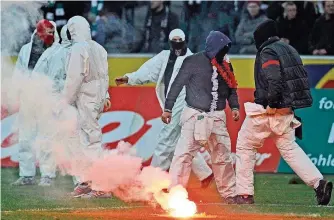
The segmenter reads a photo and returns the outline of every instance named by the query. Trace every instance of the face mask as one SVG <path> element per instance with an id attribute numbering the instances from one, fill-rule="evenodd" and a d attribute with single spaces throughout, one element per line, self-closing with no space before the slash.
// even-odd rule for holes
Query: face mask
<path id="1" fill-rule="evenodd" d="M 39 21 L 37 25 L 37 34 L 42 41 L 43 41 L 45 45 L 49 46 L 53 44 L 54 40 L 54 28 L 52 24 L 47 20 L 44 19 L 44 20 Z"/>
<path id="2" fill-rule="evenodd" d="M 171 51 L 175 53 L 176 56 L 184 55 L 184 52 L 186 52 L 186 42 L 184 41 L 178 42 L 174 41 L 170 41 L 170 47 Z"/>
<path id="3" fill-rule="evenodd" d="M 222 63 L 226 54 L 228 53 L 229 49 L 231 44 L 229 44 L 227 45 L 218 52 L 215 57 L 218 62 L 218 63 Z"/>

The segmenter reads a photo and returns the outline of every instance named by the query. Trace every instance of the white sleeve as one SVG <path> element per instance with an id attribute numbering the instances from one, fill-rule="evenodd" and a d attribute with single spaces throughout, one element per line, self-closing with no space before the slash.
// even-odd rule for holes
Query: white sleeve
<path id="1" fill-rule="evenodd" d="M 165 51 L 163 51 L 158 54 L 145 62 L 137 71 L 130 73 L 124 75 L 128 77 L 128 84 L 131 85 L 137 85 L 149 83 L 151 82 L 156 83 L 158 80 L 164 59 L 164 55 Z"/>
<path id="2" fill-rule="evenodd" d="M 24 45 L 20 50 L 17 61 L 16 62 L 15 67 L 14 74 L 16 73 L 20 73 L 21 71 L 21 73 L 27 69 L 24 65 L 23 63 L 23 59 L 26 59 L 22 56 L 24 56 L 24 51 L 26 47 L 26 45 Z"/>
<path id="3" fill-rule="evenodd" d="M 89 57 L 87 52 L 84 48 L 80 47 L 75 47 L 73 46 L 71 54 L 69 60 L 66 79 L 64 88 L 63 92 L 66 100 L 69 104 L 73 104 L 76 101 L 78 92 L 79 92 L 81 85 L 84 79 L 87 75 L 88 73 Z"/>

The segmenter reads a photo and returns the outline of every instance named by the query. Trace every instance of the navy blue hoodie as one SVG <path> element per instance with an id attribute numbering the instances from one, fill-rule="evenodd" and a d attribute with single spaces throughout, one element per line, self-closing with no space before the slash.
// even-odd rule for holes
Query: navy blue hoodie
<path id="1" fill-rule="evenodd" d="M 211 79 L 213 73 L 213 69 L 211 64 L 211 60 L 224 47 L 231 42 L 229 38 L 221 32 L 215 31 L 211 31 L 206 40 L 206 44 L 205 51 L 189 56 L 184 60 L 183 64 L 168 93 L 165 104 L 165 110 L 172 111 L 176 100 L 183 87 L 186 86 L 186 102 L 189 107 L 209 113 L 212 100 L 212 94 L 211 94 L 213 85 Z M 238 97 L 237 94 L 236 89 L 230 89 L 226 83 L 220 75 L 218 75 L 218 94 L 217 111 L 225 109 L 227 99 L 231 109 L 239 109 Z"/>

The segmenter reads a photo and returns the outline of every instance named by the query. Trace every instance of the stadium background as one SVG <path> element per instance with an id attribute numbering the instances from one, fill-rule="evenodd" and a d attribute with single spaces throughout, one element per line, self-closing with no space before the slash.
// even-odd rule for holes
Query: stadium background
<path id="1" fill-rule="evenodd" d="M 153 149 L 156 145 L 156 138 L 160 130 L 162 123 L 160 119 L 161 111 L 156 98 L 154 84 L 132 87 L 128 86 L 116 87 L 114 83 L 115 78 L 129 72 L 135 71 L 140 65 L 152 56 L 148 54 L 143 55 L 139 54 L 133 55 L 124 54 L 120 55 L 109 55 L 110 92 L 112 99 L 112 110 L 103 114 L 99 122 L 103 128 L 103 142 L 110 148 L 115 147 L 120 140 L 128 141 L 136 147 L 138 155 L 142 157 L 145 164 L 149 164 L 152 155 Z M 298 110 L 297 115 L 303 118 L 303 140 L 297 141 L 323 174 L 334 174 L 334 71 L 334 57 L 310 57 L 304 56 L 303 61 L 309 73 L 309 81 L 312 88 L 312 92 L 314 99 L 313 107 L 306 109 Z M 253 73 L 254 56 L 231 56 L 239 86 L 238 92 L 241 104 L 248 101 L 252 101 L 254 88 Z M 268 140 L 260 150 L 257 156 L 256 171 L 261 172 L 274 173 L 278 172 L 291 173 L 293 172 L 280 157 L 279 153 L 274 144 L 273 140 Z M 16 141 L 11 141 L 13 136 L 11 129 L 17 114 L 2 117 L 1 143 L 2 141 L 1 156 L 1 161 L 2 167 L 6 167 L 17 166 L 18 156 L 17 157 L 18 146 Z M 241 120 L 235 123 L 229 118 L 227 122 L 228 128 L 230 132 L 233 150 L 234 153 L 237 135 L 245 115 L 243 107 L 241 110 Z"/>

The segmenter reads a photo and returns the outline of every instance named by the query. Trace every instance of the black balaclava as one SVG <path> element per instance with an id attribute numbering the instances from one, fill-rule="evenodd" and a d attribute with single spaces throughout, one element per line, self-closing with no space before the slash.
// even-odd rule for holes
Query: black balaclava
<path id="1" fill-rule="evenodd" d="M 271 37 L 277 36 L 279 35 L 278 32 L 277 28 L 276 23 L 274 20 L 268 19 L 259 25 L 256 29 L 254 33 L 254 38 L 257 50 L 258 49 L 259 49 L 261 45 L 265 42 Z"/>
<path id="2" fill-rule="evenodd" d="M 216 59 L 219 64 L 222 64 L 223 61 L 225 56 L 228 52 L 231 46 L 231 43 L 228 44 L 221 49 L 215 56 Z"/>
<path id="3" fill-rule="evenodd" d="M 170 41 L 169 41 L 171 53 L 172 54 L 176 56 L 182 56 L 186 54 L 187 50 L 187 46 L 185 41 L 183 41 L 177 42 L 172 40 Z"/>

